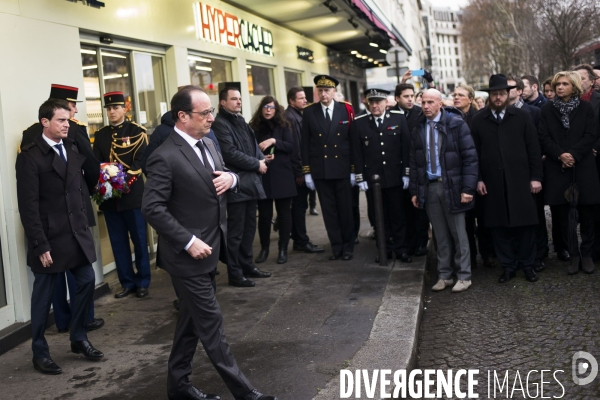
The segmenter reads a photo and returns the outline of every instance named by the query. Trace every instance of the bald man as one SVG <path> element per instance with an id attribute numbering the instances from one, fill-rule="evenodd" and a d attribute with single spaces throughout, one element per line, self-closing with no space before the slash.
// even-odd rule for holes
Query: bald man
<path id="1" fill-rule="evenodd" d="M 439 279 L 431 290 L 440 291 L 453 284 L 453 269 L 451 263 L 452 253 L 457 270 L 457 281 L 452 290 L 454 292 L 462 292 L 471 286 L 471 265 L 469 244 L 465 224 L 465 212 L 474 207 L 473 198 L 477 188 L 478 166 L 477 153 L 468 126 L 459 115 L 449 112 L 442 108 L 442 94 L 434 89 L 427 89 L 422 96 L 422 113 L 411 134 L 410 167 L 410 190 L 414 207 L 425 209 L 431 222 L 437 245 L 438 271 Z"/>

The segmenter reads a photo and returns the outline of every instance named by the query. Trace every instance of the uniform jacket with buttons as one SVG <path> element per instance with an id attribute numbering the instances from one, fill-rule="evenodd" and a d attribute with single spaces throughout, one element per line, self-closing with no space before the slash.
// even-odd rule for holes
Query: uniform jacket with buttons
<path id="1" fill-rule="evenodd" d="M 306 174 L 310 173 L 313 179 L 347 179 L 353 170 L 352 153 L 352 142 L 349 134 L 351 121 L 345 105 L 334 100 L 333 114 L 331 118 L 331 124 L 328 129 L 323 109 L 319 102 L 305 108 L 303 112 L 301 148 L 303 171 Z"/>
<path id="2" fill-rule="evenodd" d="M 82 167 L 86 158 L 78 152 L 77 144 L 69 138 L 63 139 L 64 150 L 68 161 L 67 165 L 39 134 L 30 144 L 23 147 L 16 161 L 17 195 L 20 216 L 28 243 L 27 262 L 34 273 L 57 273 L 95 262 L 96 256 L 93 238 L 86 214 L 85 204 L 89 201 L 82 172 Z M 39 256 L 49 251 L 54 263 L 45 269 L 42 265 Z"/>
<path id="3" fill-rule="evenodd" d="M 353 148 L 355 152 L 354 159 L 357 182 L 366 181 L 371 184 L 372 175 L 377 174 L 381 177 L 381 188 L 389 188 L 403 185 L 402 177 L 409 175 L 410 136 L 406 119 L 403 115 L 403 111 L 395 110 L 389 110 L 380 117 L 382 122 L 379 128 L 376 123 L 377 116 L 369 115 L 363 115 L 356 117 L 351 126 L 351 136 L 354 142 Z"/>
<path id="4" fill-rule="evenodd" d="M 102 202 L 99 207 L 102 211 L 120 211 L 141 208 L 142 198 L 144 190 L 144 182 L 142 178 L 142 161 L 148 142 L 145 128 L 136 123 L 127 121 L 117 126 L 108 125 L 96 132 L 93 150 L 96 157 L 101 163 L 110 162 L 117 162 L 122 161 L 124 170 L 128 175 L 129 180 L 133 174 L 139 178 L 130 186 L 130 192 L 117 199 L 112 199 Z M 127 142 L 127 138 L 129 138 L 130 145 L 124 148 L 118 146 L 125 146 Z M 114 150 L 118 159 L 111 155 L 111 150 Z"/>

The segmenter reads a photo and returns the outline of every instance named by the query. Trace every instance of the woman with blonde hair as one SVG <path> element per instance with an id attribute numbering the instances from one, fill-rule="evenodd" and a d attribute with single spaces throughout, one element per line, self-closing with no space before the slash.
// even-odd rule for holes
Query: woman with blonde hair
<path id="1" fill-rule="evenodd" d="M 589 274 L 595 272 L 592 257 L 594 238 L 594 205 L 600 203 L 600 184 L 592 150 L 597 134 L 597 123 L 592 105 L 588 102 L 580 101 L 582 90 L 581 78 L 577 72 L 564 71 L 556 74 L 553 78 L 551 84 L 556 97 L 541 107 L 539 134 L 542 153 L 547 156 L 544 165 L 544 191 L 546 204 L 550 205 L 553 213 L 558 213 L 562 233 L 567 244 L 568 213 L 570 206 L 565 194 L 572 184 L 576 183 L 579 190 L 577 205 L 580 226 L 581 244 L 575 254 L 571 254 L 571 263 L 567 269 L 568 274 L 578 274 L 580 263 L 583 271 Z"/>

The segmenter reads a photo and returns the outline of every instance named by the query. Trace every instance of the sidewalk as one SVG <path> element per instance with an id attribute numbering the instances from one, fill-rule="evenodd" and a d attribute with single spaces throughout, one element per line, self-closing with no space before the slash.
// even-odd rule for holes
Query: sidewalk
<path id="1" fill-rule="evenodd" d="M 415 363 L 416 333 L 422 307 L 423 278 L 426 257 L 415 258 L 412 264 L 391 263 L 386 268 L 372 262 L 377 254 L 374 240 L 361 238 L 352 261 L 328 261 L 330 247 L 322 254 L 313 255 L 290 251 L 288 264 L 276 265 L 276 234 L 272 238 L 272 255 L 260 268 L 274 273 L 270 279 L 257 279 L 255 288 L 238 288 L 227 286 L 226 266 L 219 264 L 217 296 L 225 319 L 225 331 L 234 354 L 242 370 L 259 391 L 278 396 L 280 400 L 338 399 L 340 368 L 393 369 L 407 368 Z M 158 269 L 153 274 L 149 297 L 142 299 L 131 297 L 119 300 L 108 294 L 96 302 L 96 315 L 105 319 L 106 326 L 89 334 L 90 341 L 106 355 L 101 362 L 91 362 L 70 352 L 68 334 L 57 334 L 54 327 L 49 328 L 46 335 L 53 359 L 64 370 L 60 376 L 44 376 L 35 371 L 31 364 L 30 340 L 0 357 L 1 398 L 20 399 L 127 399 L 137 400 L 166 399 L 166 370 L 177 314 L 172 304 L 175 297 L 168 274 Z M 221 395 L 224 400 L 233 399 L 199 345 L 194 361 L 193 382 L 204 391 Z M 322 216 L 307 216 L 307 223 L 312 242 L 321 245 L 327 244 Z M 115 281 L 110 282 L 113 294 L 120 286 Z M 361 200 L 362 215 L 366 215 L 364 196 Z M 369 227 L 365 217 L 362 222 L 363 232 Z M 260 248 L 255 240 L 255 252 Z"/>

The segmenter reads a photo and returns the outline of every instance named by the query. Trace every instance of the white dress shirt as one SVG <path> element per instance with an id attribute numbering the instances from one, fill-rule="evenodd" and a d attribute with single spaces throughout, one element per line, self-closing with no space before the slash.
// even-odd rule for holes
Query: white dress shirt
<path id="1" fill-rule="evenodd" d="M 54 146 L 59 145 L 57 144 L 63 145 L 63 154 L 66 160 L 67 158 L 66 150 L 65 148 L 62 139 L 58 142 L 58 143 L 50 139 L 46 136 L 43 133 L 42 135 L 43 139 L 47 142 L 50 147 L 59 155 L 60 155 L 59 149 Z"/>
<path id="2" fill-rule="evenodd" d="M 330 106 L 326 106 L 321 103 L 323 114 L 325 118 L 326 120 L 327 118 L 327 109 L 329 110 L 329 114 L 330 120 L 332 119 L 334 107 L 335 101 L 334 103 L 333 99 L 329 105 Z"/>

